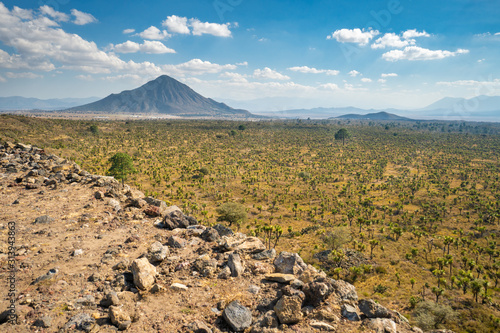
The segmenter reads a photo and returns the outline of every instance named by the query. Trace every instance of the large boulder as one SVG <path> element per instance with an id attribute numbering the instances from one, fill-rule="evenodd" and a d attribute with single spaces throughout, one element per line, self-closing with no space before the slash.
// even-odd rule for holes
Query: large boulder
<path id="1" fill-rule="evenodd" d="M 155 277 L 157 272 L 155 266 L 150 264 L 147 258 L 141 258 L 133 261 L 131 266 L 131 270 L 133 275 L 133 279 L 135 286 L 139 289 L 144 290 L 148 290 L 152 287 L 155 282 Z"/>
<path id="2" fill-rule="evenodd" d="M 358 309 L 348 304 L 343 304 L 341 308 L 341 315 L 350 321 L 361 321 Z"/>
<path id="3" fill-rule="evenodd" d="M 364 313 L 367 318 L 391 318 L 392 316 L 391 312 L 386 308 L 381 305 L 370 299 L 359 300 L 358 305 L 359 309 Z"/>
<path id="4" fill-rule="evenodd" d="M 343 301 L 356 301 L 358 300 L 358 296 L 355 287 L 351 284 L 342 280 L 333 280 L 332 278 L 331 282 L 334 289 L 336 295 Z"/>
<path id="5" fill-rule="evenodd" d="M 297 253 L 281 252 L 278 256 L 274 261 L 274 263 L 277 272 L 287 274 L 293 274 L 298 276 L 302 274 L 302 273 L 307 267 L 307 266 L 302 259 Z"/>
<path id="6" fill-rule="evenodd" d="M 234 331 L 238 332 L 243 331 L 249 327 L 252 323 L 252 315 L 250 310 L 241 304 L 236 299 L 226 307 L 223 312 L 223 317 L 227 323 L 231 326 Z"/>
<path id="7" fill-rule="evenodd" d="M 274 307 L 274 310 L 279 319 L 280 323 L 285 324 L 294 324 L 299 322 L 304 317 L 301 310 L 302 306 L 302 299 L 298 296 L 284 296 L 280 299 Z"/>
<path id="8" fill-rule="evenodd" d="M 221 249 L 226 252 L 230 251 L 251 253 L 255 253 L 260 252 L 266 249 L 265 245 L 263 244 L 261 240 L 255 237 L 248 237 L 243 234 L 239 233 L 239 234 L 232 236 L 223 236 L 220 245 Z"/>
<path id="9" fill-rule="evenodd" d="M 167 229 L 172 230 L 178 228 L 184 229 L 191 225 L 197 225 L 198 223 L 195 218 L 184 215 L 180 209 L 176 206 L 168 207 L 168 208 L 164 214 L 164 218 L 160 226 Z"/>
<path id="10" fill-rule="evenodd" d="M 306 302 L 311 305 L 315 307 L 320 306 L 321 302 L 327 299 L 329 295 L 333 292 L 332 286 L 328 279 L 319 279 L 306 285 L 303 289 L 306 296 Z"/>

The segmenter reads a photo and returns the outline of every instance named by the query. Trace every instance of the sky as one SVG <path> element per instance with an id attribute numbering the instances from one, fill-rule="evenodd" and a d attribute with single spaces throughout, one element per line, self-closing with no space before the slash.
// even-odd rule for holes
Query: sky
<path id="1" fill-rule="evenodd" d="M 19 96 L 46 99 L 52 98 L 101 97 L 135 88 L 165 73 L 188 85 L 201 94 L 236 107 L 245 107 L 251 111 L 322 107 L 403 108 L 410 109 L 424 107 L 444 97 L 460 97 L 469 98 L 482 95 L 500 95 L 500 0 L 392 0 L 278 1 L 240 0 L 80 1 L 74 0 L 0 1 L 0 96 Z"/>

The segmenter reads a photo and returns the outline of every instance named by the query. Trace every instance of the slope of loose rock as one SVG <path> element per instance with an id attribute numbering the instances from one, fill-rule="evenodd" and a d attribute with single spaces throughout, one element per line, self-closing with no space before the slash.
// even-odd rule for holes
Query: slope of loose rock
<path id="1" fill-rule="evenodd" d="M 0 146 L 0 236 L 7 240 L 7 222 L 16 221 L 16 289 L 17 325 L 6 322 L 5 312 L 0 317 L 0 332 L 114 332 L 119 329 L 134 332 L 317 332 L 324 331 L 347 332 L 419 332 L 419 328 L 412 328 L 401 315 L 369 300 L 359 300 L 354 287 L 346 282 L 333 280 L 304 262 L 294 253 L 267 251 L 259 239 L 236 233 L 220 225 L 213 228 L 199 225 L 194 218 L 184 215 L 178 207 L 170 207 L 127 186 L 123 187 L 114 178 L 92 175 L 79 168 L 76 164 L 27 145 L 6 143 Z M 8 273 L 6 242 L 0 242 L 0 278 L 4 281 Z M 6 310 L 9 303 L 6 290 L 1 289 L 0 312 Z"/>

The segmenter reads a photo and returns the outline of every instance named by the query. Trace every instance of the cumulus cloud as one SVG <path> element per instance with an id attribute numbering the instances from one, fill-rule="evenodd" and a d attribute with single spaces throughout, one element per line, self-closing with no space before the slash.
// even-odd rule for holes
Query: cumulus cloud
<path id="1" fill-rule="evenodd" d="M 33 18 L 33 11 L 31 10 L 23 9 L 16 6 L 14 6 L 12 12 L 13 15 L 17 16 L 17 17 L 25 20 L 29 20 Z"/>
<path id="2" fill-rule="evenodd" d="M 75 18 L 73 21 L 74 24 L 81 25 L 85 25 L 91 23 L 97 22 L 97 20 L 93 15 L 86 13 L 80 11 L 72 8 L 71 13 Z"/>
<path id="3" fill-rule="evenodd" d="M 327 36 L 327 39 L 334 39 L 342 43 L 353 43 L 358 44 L 362 46 L 368 44 L 375 36 L 379 35 L 379 31 L 375 30 L 371 30 L 371 29 L 367 31 L 357 28 L 354 29 L 343 29 L 337 30 L 330 35 Z"/>
<path id="4" fill-rule="evenodd" d="M 328 90 L 339 90 L 339 88 L 337 84 L 331 83 L 326 83 L 328 84 L 324 84 L 320 85 L 320 88 Z"/>
<path id="5" fill-rule="evenodd" d="M 401 50 L 394 50 L 387 52 L 382 55 L 382 58 L 388 61 L 392 61 L 393 62 L 401 60 L 419 61 L 432 60 L 437 60 L 455 56 L 461 54 L 465 54 L 469 52 L 468 50 L 460 49 L 454 52 L 445 50 L 431 50 L 415 46 L 409 46 Z"/>
<path id="6" fill-rule="evenodd" d="M 363 78 L 362 77 L 361 82 L 368 83 L 372 82 L 372 80 L 368 78 Z"/>
<path id="7" fill-rule="evenodd" d="M 199 36 L 205 34 L 209 34 L 214 36 L 223 37 L 231 37 L 232 35 L 229 29 L 230 23 L 221 24 L 205 22 L 201 22 L 200 20 L 196 19 L 190 19 L 190 25 L 192 28 L 192 34 Z"/>
<path id="8" fill-rule="evenodd" d="M 264 79 L 281 80 L 288 80 L 291 78 L 278 72 L 267 67 L 263 68 L 265 69 L 256 69 L 253 74 L 254 78 Z"/>
<path id="9" fill-rule="evenodd" d="M 154 26 L 151 26 L 142 32 L 137 34 L 139 36 L 144 39 L 155 40 L 162 40 L 170 36 L 166 30 L 161 30 Z"/>
<path id="10" fill-rule="evenodd" d="M 18 79 L 16 78 L 30 79 L 43 78 L 43 75 L 36 74 L 31 72 L 23 72 L 17 73 L 11 72 L 7 72 L 6 75 L 9 78 Z"/>
<path id="11" fill-rule="evenodd" d="M 203 61 L 200 59 L 192 59 L 190 61 L 176 65 L 165 65 L 161 67 L 165 72 L 170 74 L 175 75 L 183 76 L 187 74 L 194 75 L 208 74 L 212 74 L 219 73 L 223 71 L 232 70 L 236 69 L 238 66 L 230 64 L 223 65 L 212 63 L 208 61 Z"/>
<path id="12" fill-rule="evenodd" d="M 291 67 L 287 69 L 289 70 L 302 73 L 311 74 L 319 74 L 323 73 L 325 74 L 334 76 L 339 74 L 339 70 L 327 70 L 321 69 L 311 68 L 307 66 L 297 66 L 295 67 Z"/>
<path id="13" fill-rule="evenodd" d="M 185 17 L 181 17 L 175 15 L 169 16 L 168 15 L 167 19 L 162 22 L 162 26 L 166 27 L 169 31 L 173 33 L 186 34 L 190 34 L 190 30 L 187 23 L 188 21 L 189 20 Z"/>
<path id="14" fill-rule="evenodd" d="M 225 72 L 219 75 L 222 78 L 227 78 L 231 80 L 233 82 L 248 82 L 244 75 L 238 73 L 232 72 Z"/>
<path id="15" fill-rule="evenodd" d="M 150 41 L 148 40 L 141 44 L 130 41 L 127 41 L 124 43 L 113 46 L 113 50 L 119 53 L 131 53 L 142 52 L 152 54 L 175 53 L 175 50 L 169 48 L 165 46 L 162 42 L 158 41 Z"/>
<path id="16" fill-rule="evenodd" d="M 123 34 L 130 34 L 135 32 L 135 29 L 125 29 L 124 31 L 123 29 Z"/>
<path id="17" fill-rule="evenodd" d="M 399 75 L 395 73 L 382 73 L 381 76 L 383 78 L 392 77 L 396 77 Z"/>
<path id="18" fill-rule="evenodd" d="M 371 46 L 374 49 L 395 48 L 403 48 L 407 46 L 415 45 L 416 43 L 415 37 L 429 37 L 430 35 L 424 31 L 420 32 L 415 29 L 408 30 L 403 32 L 401 36 L 394 33 L 387 33 L 383 36 L 377 39 Z"/>
<path id="19" fill-rule="evenodd" d="M 359 75 L 360 73 L 361 75 L 361 73 L 355 70 L 351 70 L 348 74 L 349 75 L 352 77 L 355 77 Z"/>
<path id="20" fill-rule="evenodd" d="M 53 18 L 54 20 L 59 21 L 67 22 L 70 18 L 69 15 L 65 14 L 66 13 L 59 12 L 55 10 L 51 7 L 47 5 L 43 5 L 45 6 L 41 6 L 39 9 L 42 14 L 47 15 Z M 20 18 L 25 18 L 23 17 L 22 17 Z"/>

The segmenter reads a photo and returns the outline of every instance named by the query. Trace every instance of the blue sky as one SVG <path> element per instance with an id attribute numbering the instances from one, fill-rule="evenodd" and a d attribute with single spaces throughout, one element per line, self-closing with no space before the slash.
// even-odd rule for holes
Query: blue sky
<path id="1" fill-rule="evenodd" d="M 472 97 L 480 95 L 500 95 L 500 2 L 491 0 L 451 0 L 436 1 L 418 0 L 355 1 L 265 1 L 255 0 L 113 1 L 40 0 L 36 1 L 0 1 L 0 96 L 18 96 L 42 98 L 101 97 L 127 89 L 132 89 L 162 74 L 167 74 L 187 84 L 205 96 L 252 110 L 352 106 L 367 108 L 414 108 L 423 107 L 443 97 Z"/>

